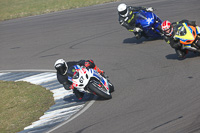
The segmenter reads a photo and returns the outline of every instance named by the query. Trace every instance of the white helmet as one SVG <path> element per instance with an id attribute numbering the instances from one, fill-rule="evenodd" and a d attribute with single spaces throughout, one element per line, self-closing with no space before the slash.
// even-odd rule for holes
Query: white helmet
<path id="1" fill-rule="evenodd" d="M 122 2 L 119 6 L 118 4 L 118 11 L 121 16 L 126 16 L 127 14 L 127 5 L 123 3 Z"/>
<path id="2" fill-rule="evenodd" d="M 54 66 L 58 73 L 63 74 L 61 75 L 65 75 L 67 72 L 68 68 L 67 64 L 64 59 L 59 59 L 55 62 Z"/>

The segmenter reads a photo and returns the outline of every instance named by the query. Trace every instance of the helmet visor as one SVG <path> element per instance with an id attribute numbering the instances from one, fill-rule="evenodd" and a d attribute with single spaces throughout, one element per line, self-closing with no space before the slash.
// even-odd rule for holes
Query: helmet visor
<path id="1" fill-rule="evenodd" d="M 65 64 L 57 64 L 55 67 L 58 72 L 59 73 L 63 75 L 66 73 L 66 69 L 67 69 Z"/>
<path id="2" fill-rule="evenodd" d="M 173 29 L 171 25 L 170 28 L 165 30 L 164 29 L 164 34 L 168 36 L 171 36 L 173 31 Z"/>
<path id="3" fill-rule="evenodd" d="M 125 15 L 127 13 L 127 9 L 123 10 L 125 11 L 120 11 L 119 14 L 121 15 Z"/>

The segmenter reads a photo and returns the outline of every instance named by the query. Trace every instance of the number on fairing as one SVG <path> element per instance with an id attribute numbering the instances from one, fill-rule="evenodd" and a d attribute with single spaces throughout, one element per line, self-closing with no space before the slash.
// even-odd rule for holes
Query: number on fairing
<path id="1" fill-rule="evenodd" d="M 84 78 L 82 77 L 84 76 L 81 76 L 79 82 L 82 83 L 83 83 Z"/>

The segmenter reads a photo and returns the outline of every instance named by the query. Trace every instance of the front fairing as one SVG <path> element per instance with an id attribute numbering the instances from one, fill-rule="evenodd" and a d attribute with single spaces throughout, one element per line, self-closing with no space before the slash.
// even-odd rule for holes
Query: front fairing
<path id="1" fill-rule="evenodd" d="M 84 91 L 84 87 L 88 84 L 90 79 L 92 78 L 96 78 L 97 79 L 105 86 L 108 91 L 109 89 L 109 87 L 107 79 L 101 76 L 96 70 L 92 69 L 87 69 L 86 67 L 82 67 L 78 65 L 76 65 L 74 66 L 69 68 L 67 73 L 68 75 L 68 80 L 72 82 L 72 85 L 81 91 Z"/>
<path id="2" fill-rule="evenodd" d="M 152 26 L 154 23 L 154 18 L 155 18 L 153 13 L 151 12 L 147 12 L 142 10 L 136 13 L 136 25 L 141 25 L 143 28 Z"/>
<path id="3" fill-rule="evenodd" d="M 69 68 L 67 73 L 68 77 L 68 80 L 72 82 L 72 85 L 81 91 L 84 91 L 84 88 L 88 83 L 90 79 L 91 75 L 90 71 L 87 69 L 85 68 L 87 67 L 82 67 L 78 65 L 76 65 L 74 66 Z"/>
<path id="4" fill-rule="evenodd" d="M 196 38 L 196 28 L 194 31 L 194 27 L 191 27 L 186 24 L 187 23 L 183 23 L 178 25 L 177 25 L 175 29 L 174 28 L 175 35 L 174 37 L 178 39 L 179 39 L 182 44 L 191 44 Z"/>
<path id="5" fill-rule="evenodd" d="M 143 10 L 140 10 L 140 11 L 136 13 L 136 26 L 138 27 L 142 27 L 144 32 L 146 35 L 146 36 L 158 38 L 161 37 L 159 33 L 160 33 L 160 32 L 157 27 L 161 25 L 162 21 L 159 17 L 155 16 L 157 15 L 152 12 L 147 12 Z M 153 31 L 152 29 L 153 27 Z"/>

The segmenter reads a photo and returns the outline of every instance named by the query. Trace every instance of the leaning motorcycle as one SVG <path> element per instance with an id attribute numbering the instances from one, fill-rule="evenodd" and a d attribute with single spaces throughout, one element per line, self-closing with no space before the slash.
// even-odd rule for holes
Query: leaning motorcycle
<path id="1" fill-rule="evenodd" d="M 161 27 L 162 21 L 156 14 L 152 12 L 148 12 L 143 10 L 141 10 L 137 12 L 135 18 L 136 16 L 136 23 L 135 21 L 136 27 L 139 27 L 144 30 L 142 31 L 145 35 L 146 38 L 150 37 L 155 39 L 158 38 L 162 38 L 161 33 L 159 29 L 160 25 Z"/>
<path id="2" fill-rule="evenodd" d="M 68 80 L 72 82 L 72 85 L 76 88 L 81 92 L 88 92 L 98 96 L 104 99 L 110 99 L 112 98 L 111 93 L 112 92 L 114 91 L 114 87 L 110 81 L 106 78 L 99 74 L 96 70 L 89 68 L 87 68 L 83 66 L 76 65 L 69 68 L 67 74 L 68 72 Z"/>
<path id="3" fill-rule="evenodd" d="M 198 26 L 195 27 L 187 24 L 188 23 L 182 23 L 178 25 L 177 26 L 174 30 L 175 34 L 174 38 L 179 40 L 181 45 L 181 49 L 183 50 L 187 50 L 195 52 L 200 52 L 200 27 Z"/>

